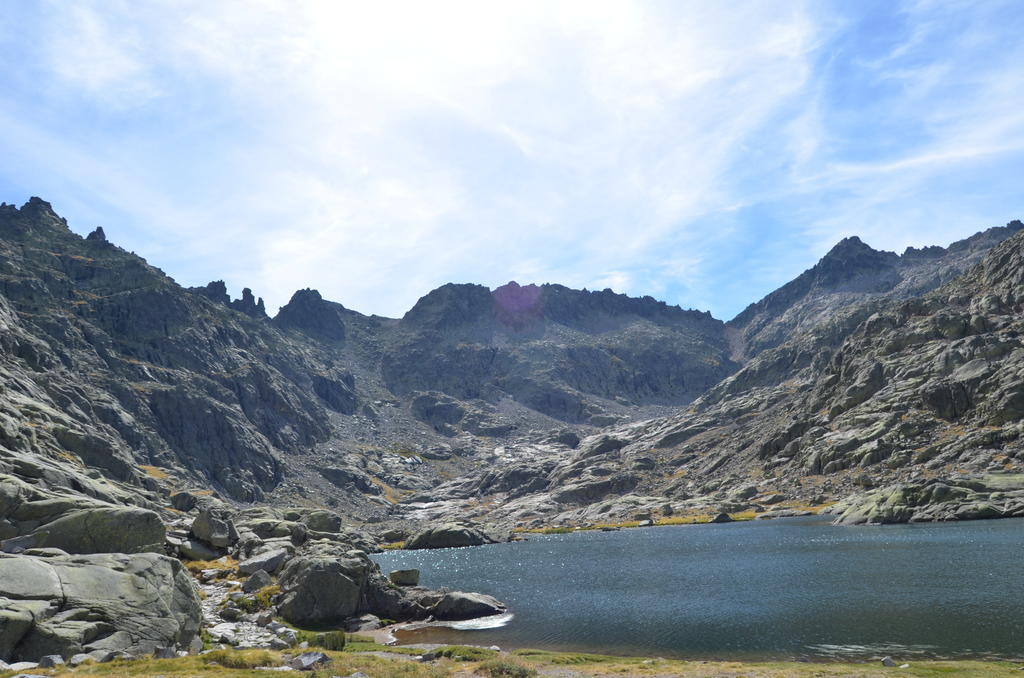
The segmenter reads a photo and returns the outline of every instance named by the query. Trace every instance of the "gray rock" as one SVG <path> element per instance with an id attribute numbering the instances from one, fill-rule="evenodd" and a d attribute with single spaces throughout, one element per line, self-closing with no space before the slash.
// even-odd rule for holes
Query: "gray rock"
<path id="1" fill-rule="evenodd" d="M 158 515 L 153 511 L 131 507 L 104 507 L 73 511 L 38 528 L 26 537 L 22 546 L 26 548 L 56 548 L 75 554 L 160 552 L 165 540 L 165 528 Z"/>
<path id="2" fill-rule="evenodd" d="M 296 670 L 309 671 L 328 665 L 332 661 L 329 656 L 322 652 L 315 651 L 313 652 L 305 652 L 292 659 L 287 665 Z"/>
<path id="3" fill-rule="evenodd" d="M 242 584 L 242 590 L 247 593 L 251 593 L 259 590 L 272 584 L 273 580 L 269 574 L 263 570 L 258 570 Z"/>
<path id="4" fill-rule="evenodd" d="M 454 591 L 446 593 L 433 609 L 434 617 L 440 620 L 462 620 L 502 613 L 506 611 L 506 607 L 494 598 L 484 594 Z"/>
<path id="5" fill-rule="evenodd" d="M 881 662 L 883 666 L 890 667 L 896 667 L 897 663 L 889 656 L 887 656 L 882 658 Z"/>
<path id="6" fill-rule="evenodd" d="M 200 561 L 214 560 L 222 556 L 222 552 L 196 539 L 190 539 L 181 543 L 178 547 L 178 549 L 182 557 L 187 560 Z"/>
<path id="7" fill-rule="evenodd" d="M 191 526 L 190 533 L 197 539 L 214 547 L 223 548 L 229 547 L 238 541 L 238 533 L 232 520 L 228 518 L 221 518 L 208 509 L 204 509 L 198 515 Z"/>
<path id="8" fill-rule="evenodd" d="M 446 523 L 441 525 L 425 529 L 417 533 L 406 542 L 405 549 L 427 549 L 475 546 L 494 542 L 488 535 L 478 528 L 470 525 L 457 523 Z"/>
<path id="9" fill-rule="evenodd" d="M 288 562 L 278 579 L 282 590 L 282 597 L 278 609 L 281 616 L 287 621 L 297 626 L 316 626 L 339 623 L 356 612 L 359 606 L 360 597 L 372 565 L 361 552 L 351 552 L 348 556 L 337 558 L 304 556 L 295 558 Z"/>
<path id="10" fill-rule="evenodd" d="M 716 524 L 733 522 L 733 520 L 728 513 L 722 512 L 716 515 L 710 522 Z"/>
<path id="11" fill-rule="evenodd" d="M 239 620 L 242 616 L 242 612 L 236 607 L 228 606 L 223 608 L 218 612 L 218 616 L 226 621 L 234 622 Z"/>
<path id="12" fill-rule="evenodd" d="M 18 659 L 33 659 L 52 654 L 67 656 L 95 649 L 120 650 L 139 647 L 187 643 L 199 632 L 200 606 L 191 579 L 177 560 L 151 553 L 139 554 L 100 554 L 43 558 L 27 556 L 0 555 L 0 618 L 5 620 L 0 626 L 0 656 Z"/>
<path id="13" fill-rule="evenodd" d="M 23 661 L 21 662 L 16 662 L 9 665 L 7 670 L 14 671 L 24 671 L 33 669 L 38 668 L 38 662 L 31 662 Z"/>
<path id="14" fill-rule="evenodd" d="M 172 647 L 159 647 L 154 651 L 152 656 L 157 659 L 173 659 L 179 657 L 176 648 Z"/>
<path id="15" fill-rule="evenodd" d="M 252 575 L 261 570 L 271 574 L 278 572 L 290 555 L 286 549 L 276 549 L 260 554 L 256 555 L 249 559 L 241 562 L 238 567 L 238 571 L 242 574 L 247 575 Z"/>
<path id="16" fill-rule="evenodd" d="M 54 654 L 52 655 L 45 655 L 38 659 L 38 668 L 52 668 L 65 665 L 65 661 L 61 655 Z"/>
<path id="17" fill-rule="evenodd" d="M 388 575 L 390 581 L 397 586 L 418 586 L 420 578 L 420 571 L 417 569 L 392 570 Z"/>

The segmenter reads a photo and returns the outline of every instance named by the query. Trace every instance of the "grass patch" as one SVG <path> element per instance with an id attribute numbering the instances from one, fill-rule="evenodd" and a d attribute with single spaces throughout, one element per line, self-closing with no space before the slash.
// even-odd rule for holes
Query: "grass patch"
<path id="1" fill-rule="evenodd" d="M 402 550 L 405 546 L 406 542 L 405 540 L 379 545 L 382 550 Z"/>
<path id="2" fill-rule="evenodd" d="M 451 645 L 438 648 L 432 651 L 439 657 L 445 657 L 462 661 L 480 661 L 493 658 L 499 655 L 497 651 L 486 648 L 470 646 L 456 645 Z"/>
<path id="3" fill-rule="evenodd" d="M 260 589 L 254 594 L 252 598 L 242 598 L 236 601 L 236 605 L 245 612 L 250 614 L 272 608 L 274 599 L 281 591 L 280 586 L 275 584 L 264 587 Z"/>
<path id="4" fill-rule="evenodd" d="M 259 666 L 277 666 L 281 664 L 281 660 L 277 654 L 266 650 L 214 650 L 202 656 L 202 661 L 207 664 L 216 664 L 225 668 L 238 669 L 252 669 Z"/>
<path id="5" fill-rule="evenodd" d="M 572 665 L 594 663 L 604 663 L 614 661 L 628 661 L 628 658 L 622 658 L 584 653 L 567 653 L 528 649 L 514 650 L 513 655 L 532 661 L 561 665 Z"/>
<path id="6" fill-rule="evenodd" d="M 160 480 L 164 480 L 169 478 L 169 474 L 163 469 L 159 467 L 148 465 L 140 465 L 138 468 L 142 470 L 148 477 Z"/>
<path id="7" fill-rule="evenodd" d="M 518 662 L 505 659 L 491 659 L 479 665 L 478 670 L 483 673 L 494 678 L 500 678 L 504 677 L 515 678 L 531 678 L 538 674 L 537 670 Z"/>
<path id="8" fill-rule="evenodd" d="M 199 575 L 204 570 L 210 569 L 229 570 L 235 571 L 238 565 L 238 561 L 228 556 L 214 560 L 183 561 L 185 566 L 193 575 Z"/>

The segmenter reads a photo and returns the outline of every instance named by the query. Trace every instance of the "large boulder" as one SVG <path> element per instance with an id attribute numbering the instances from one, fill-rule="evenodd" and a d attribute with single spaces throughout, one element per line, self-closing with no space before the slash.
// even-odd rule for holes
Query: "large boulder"
<path id="1" fill-rule="evenodd" d="M 153 553 L 135 554 L 104 554 L 44 557 L 0 554 L 0 661 L 35 661 L 46 655 L 58 655 L 67 658 L 79 653 L 102 650 L 148 653 L 159 647 L 175 646 L 186 647 L 199 632 L 201 617 L 200 603 L 191 579 L 177 560 Z"/>
<path id="2" fill-rule="evenodd" d="M 158 552 L 162 550 L 165 539 L 166 530 L 158 515 L 150 510 L 133 507 L 121 507 L 111 506 L 71 511 L 37 528 L 26 537 L 18 538 L 18 546 L 26 548 L 57 548 L 72 554 Z"/>
<path id="3" fill-rule="evenodd" d="M 405 546 L 406 549 L 427 549 L 474 546 L 495 543 L 495 540 L 478 528 L 462 523 L 447 523 L 420 531 L 408 540 Z"/>
<path id="4" fill-rule="evenodd" d="M 337 533 L 341 531 L 343 526 L 343 520 L 338 514 L 325 510 L 315 510 L 304 516 L 301 521 L 311 531 L 330 533 Z"/>
<path id="5" fill-rule="evenodd" d="M 219 516 L 208 509 L 201 511 L 193 522 L 190 532 L 197 539 L 216 548 L 226 548 L 238 541 L 238 534 L 232 519 Z"/>
<path id="6" fill-rule="evenodd" d="M 351 551 L 340 557 L 322 556 L 300 556 L 289 561 L 279 576 L 282 596 L 278 609 L 282 617 L 291 624 L 303 627 L 319 627 L 337 624 L 358 612 L 364 588 L 373 565 L 361 551 Z"/>
<path id="7" fill-rule="evenodd" d="M 254 556 L 241 562 L 238 567 L 240 573 L 246 575 L 252 575 L 259 571 L 264 571 L 271 574 L 276 573 L 283 565 L 290 555 L 287 550 L 283 549 L 274 549 Z"/>
<path id="8" fill-rule="evenodd" d="M 440 620 L 462 620 L 503 613 L 507 608 L 495 598 L 484 594 L 453 591 L 445 594 L 433 609 L 433 615 Z"/>

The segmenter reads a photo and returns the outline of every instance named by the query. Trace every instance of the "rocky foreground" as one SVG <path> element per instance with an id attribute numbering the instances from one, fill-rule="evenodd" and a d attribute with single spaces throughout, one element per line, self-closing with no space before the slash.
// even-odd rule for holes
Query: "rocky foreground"
<path id="1" fill-rule="evenodd" d="M 381 620 L 461 620 L 505 612 L 502 603 L 484 594 L 421 588 L 415 571 L 394 573 L 389 580 L 367 556 L 366 551 L 378 550 L 373 537 L 345 528 L 339 515 L 323 510 L 276 511 L 264 509 L 233 513 L 209 496 L 177 496 L 179 506 L 189 505 L 194 517 L 177 517 L 166 526 L 155 511 L 101 505 L 54 494 L 46 496 L 9 477 L 0 477 L 0 502 L 8 522 L 18 528 L 36 524 L 28 534 L 3 539 L 0 557 L 0 660 L 10 663 L 107 661 L 153 655 L 174 656 L 202 651 L 205 645 L 282 650 L 299 645 L 298 629 L 372 630 L 381 627 Z M 455 528 L 427 530 L 415 537 L 425 547 L 489 539 L 477 531 Z"/>

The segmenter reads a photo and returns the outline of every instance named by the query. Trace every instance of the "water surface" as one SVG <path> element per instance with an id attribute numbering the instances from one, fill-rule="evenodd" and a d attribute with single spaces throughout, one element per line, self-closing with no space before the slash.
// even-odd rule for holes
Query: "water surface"
<path id="1" fill-rule="evenodd" d="M 946 657 L 1024 657 L 1024 519 L 874 527 L 834 527 L 819 518 L 709 525 L 648 528 L 560 535 L 531 535 L 527 542 L 458 549 L 390 552 L 373 556 L 384 570 L 413 567 L 422 570 L 422 585 L 488 593 L 507 603 L 514 617 L 503 627 L 479 630 L 428 629 L 403 640 L 446 642 L 690 658 L 867 658 L 887 654 L 907 658 L 918 655 Z"/>

